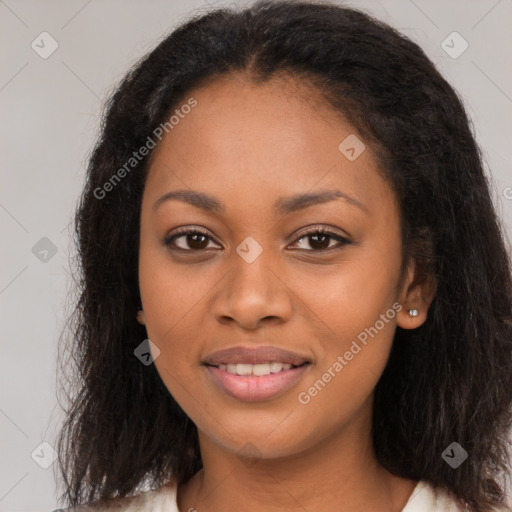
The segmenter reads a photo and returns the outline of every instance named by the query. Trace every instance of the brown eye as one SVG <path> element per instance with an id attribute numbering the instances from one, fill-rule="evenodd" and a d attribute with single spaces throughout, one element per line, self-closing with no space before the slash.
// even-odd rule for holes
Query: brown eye
<path id="1" fill-rule="evenodd" d="M 184 251 L 193 252 L 204 250 L 208 248 L 208 244 L 211 240 L 208 234 L 202 231 L 195 229 L 185 229 L 173 235 L 165 238 L 163 244 L 173 249 Z"/>
<path id="2" fill-rule="evenodd" d="M 299 243 L 302 239 L 307 239 L 311 249 L 305 249 L 311 252 L 320 252 L 335 248 L 340 248 L 351 243 L 348 239 L 330 231 L 320 228 L 316 228 L 306 233 L 302 233 L 301 237 L 295 242 L 295 244 Z M 337 244 L 331 245 L 331 241 L 337 241 Z"/>

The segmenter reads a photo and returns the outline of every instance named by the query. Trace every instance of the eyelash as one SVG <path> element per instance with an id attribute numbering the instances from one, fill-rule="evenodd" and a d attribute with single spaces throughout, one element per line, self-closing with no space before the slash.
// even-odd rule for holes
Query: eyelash
<path id="1" fill-rule="evenodd" d="M 334 250 L 338 250 L 347 245 L 350 245 L 352 242 L 346 238 L 324 228 L 316 227 L 301 233 L 294 243 L 296 243 L 304 238 L 310 237 L 318 234 L 327 236 L 338 241 L 339 245 L 334 247 L 329 247 L 325 249 L 298 249 L 310 252 L 323 253 Z M 184 237 L 186 235 L 201 235 L 213 241 L 213 240 L 206 232 L 196 228 L 191 228 L 185 227 L 177 230 L 173 235 L 165 237 L 163 241 L 163 244 L 173 250 L 181 252 L 198 253 L 209 249 L 186 249 L 173 247 L 173 244 L 176 239 Z"/>

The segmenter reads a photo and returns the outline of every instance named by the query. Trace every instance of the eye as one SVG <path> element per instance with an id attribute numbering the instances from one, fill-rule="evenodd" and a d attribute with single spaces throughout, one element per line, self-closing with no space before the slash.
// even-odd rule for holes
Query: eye
<path id="1" fill-rule="evenodd" d="M 163 241 L 164 244 L 172 249 L 187 252 L 197 252 L 203 250 L 208 249 L 208 241 L 212 241 L 211 237 L 205 232 L 196 228 L 181 228 L 171 236 L 167 236 Z M 178 239 L 181 242 L 177 243 Z"/>
<path id="2" fill-rule="evenodd" d="M 346 245 L 351 244 L 351 241 L 340 235 L 321 227 L 317 227 L 302 233 L 299 239 L 294 243 L 297 244 L 302 240 L 307 238 L 309 246 L 313 249 L 305 249 L 310 252 L 319 252 L 329 250 L 334 248 L 338 249 Z M 337 244 L 331 245 L 332 240 L 339 242 Z"/>
<path id="3" fill-rule="evenodd" d="M 173 234 L 164 238 L 163 244 L 173 250 L 185 252 L 197 252 L 209 249 L 209 242 L 213 242 L 212 238 L 206 232 L 196 228 L 185 228 L 179 229 Z M 300 237 L 295 243 L 296 245 L 307 238 L 310 249 L 306 249 L 299 247 L 299 249 L 311 252 L 320 252 L 329 250 L 334 248 L 338 249 L 353 242 L 340 235 L 321 227 L 316 227 L 305 232 L 302 232 Z M 332 241 L 338 241 L 333 246 Z"/>

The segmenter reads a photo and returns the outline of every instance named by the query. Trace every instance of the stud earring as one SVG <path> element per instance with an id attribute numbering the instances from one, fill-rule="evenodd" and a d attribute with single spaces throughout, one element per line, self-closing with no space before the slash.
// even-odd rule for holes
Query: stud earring
<path id="1" fill-rule="evenodd" d="M 410 316 L 411 317 L 415 317 L 419 315 L 419 311 L 416 309 L 409 309 L 408 312 Z"/>

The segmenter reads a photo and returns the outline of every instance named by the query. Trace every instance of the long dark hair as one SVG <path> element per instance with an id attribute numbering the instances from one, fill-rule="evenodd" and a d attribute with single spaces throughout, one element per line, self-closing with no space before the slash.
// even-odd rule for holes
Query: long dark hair
<path id="1" fill-rule="evenodd" d="M 126 163 L 192 90 L 225 73 L 244 69 L 256 83 L 283 71 L 316 87 L 335 111 L 340 112 L 359 132 L 377 156 L 382 171 L 398 196 L 402 219 L 402 235 L 407 255 L 415 258 L 438 285 L 426 322 L 416 330 L 397 329 L 389 361 L 375 390 L 372 436 L 378 462 L 395 475 L 444 487 L 473 511 L 485 511 L 505 497 L 510 473 L 508 433 L 512 422 L 512 297 L 511 274 L 503 231 L 492 204 L 481 155 L 460 98 L 417 44 L 384 23 L 359 10 L 326 3 L 281 1 L 257 3 L 246 9 L 220 9 L 195 17 L 178 27 L 128 73 L 107 104 L 101 134 L 90 159 L 84 190 L 76 212 L 77 272 L 78 296 L 71 320 L 72 336 L 68 336 L 70 358 L 61 357 L 70 376 L 67 417 L 58 440 L 59 466 L 65 489 L 61 498 L 71 505 L 134 494 L 145 485 L 157 487 L 172 480 L 183 483 L 202 467 L 196 428 L 166 389 L 154 365 L 144 366 L 134 355 L 135 348 L 147 337 L 145 329 L 134 317 L 140 302 L 138 286 L 139 218 L 148 157 L 127 171 Z M 468 459 L 454 470 L 441 455 L 455 441 L 468 452 Z M 124 166 L 121 180 L 112 178 Z"/>

